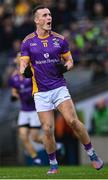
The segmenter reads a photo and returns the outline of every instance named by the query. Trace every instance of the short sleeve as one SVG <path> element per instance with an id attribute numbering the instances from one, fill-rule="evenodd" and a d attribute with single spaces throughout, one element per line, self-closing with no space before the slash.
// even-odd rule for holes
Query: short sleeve
<path id="1" fill-rule="evenodd" d="M 28 49 L 29 45 L 28 47 L 28 41 L 23 41 L 21 45 L 21 56 L 29 56 L 29 47 Z"/>
<path id="2" fill-rule="evenodd" d="M 64 39 L 63 38 L 62 45 L 61 54 L 65 54 L 66 53 L 69 51 L 70 51 L 68 42 Z"/>

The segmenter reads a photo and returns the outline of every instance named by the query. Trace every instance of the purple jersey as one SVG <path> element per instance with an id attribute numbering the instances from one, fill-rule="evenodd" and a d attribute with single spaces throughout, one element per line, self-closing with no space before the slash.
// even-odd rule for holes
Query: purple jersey
<path id="1" fill-rule="evenodd" d="M 16 89 L 19 95 L 21 104 L 21 110 L 26 111 L 31 111 L 35 110 L 35 105 L 32 95 L 32 82 L 30 78 L 25 78 L 21 79 L 19 74 L 15 74 L 11 76 L 9 80 L 9 84 L 11 87 Z"/>
<path id="2" fill-rule="evenodd" d="M 64 38 L 64 37 L 54 32 L 51 32 L 50 35 L 43 39 L 38 37 L 35 31 L 27 36 L 26 37 L 23 41 L 21 47 L 21 56 L 23 57 L 22 60 L 29 57 L 33 73 L 33 79 L 32 77 L 33 85 L 33 93 L 38 92 L 42 92 L 47 91 L 58 88 L 62 86 L 65 86 L 66 84 L 65 80 L 63 76 L 60 72 L 56 65 L 61 62 L 61 55 L 65 54 L 69 52 L 69 48 L 68 44 Z"/>

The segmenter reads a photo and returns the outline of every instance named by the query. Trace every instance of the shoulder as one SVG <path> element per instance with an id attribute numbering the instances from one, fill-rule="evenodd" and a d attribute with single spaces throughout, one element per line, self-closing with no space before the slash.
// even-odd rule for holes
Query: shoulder
<path id="1" fill-rule="evenodd" d="M 64 40 L 64 36 L 53 31 L 51 31 L 51 34 L 55 37 L 60 38 L 58 39 Z"/>
<path id="2" fill-rule="evenodd" d="M 24 43 L 29 40 L 30 40 L 35 37 L 35 33 L 33 33 L 35 32 L 31 33 L 24 38 L 23 43 Z"/>
<path id="3" fill-rule="evenodd" d="M 9 78 L 9 85 L 13 87 L 15 84 L 17 80 L 18 82 L 18 75 L 16 71 L 14 71 Z"/>
<path id="4" fill-rule="evenodd" d="M 10 78 L 12 79 L 10 80 L 16 81 L 17 80 L 19 75 L 18 76 L 18 71 L 16 69 L 12 74 Z"/>
<path id="5" fill-rule="evenodd" d="M 12 77 L 17 76 L 18 75 L 18 71 L 16 70 L 12 73 Z"/>

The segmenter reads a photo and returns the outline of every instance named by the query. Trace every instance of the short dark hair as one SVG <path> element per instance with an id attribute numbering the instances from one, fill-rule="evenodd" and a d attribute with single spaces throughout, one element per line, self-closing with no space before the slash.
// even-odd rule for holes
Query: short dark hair
<path id="1" fill-rule="evenodd" d="M 48 8 L 47 7 L 43 5 L 39 5 L 35 7 L 32 11 L 32 14 L 34 18 L 36 12 L 40 9 Z"/>

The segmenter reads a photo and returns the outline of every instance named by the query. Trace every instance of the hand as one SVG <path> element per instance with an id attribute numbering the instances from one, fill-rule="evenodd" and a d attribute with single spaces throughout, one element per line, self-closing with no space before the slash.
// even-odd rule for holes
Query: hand
<path id="1" fill-rule="evenodd" d="M 69 60 L 70 61 L 67 61 L 64 65 L 67 69 L 67 71 L 72 69 L 73 67 L 73 62 Z"/>
<path id="2" fill-rule="evenodd" d="M 30 78 L 34 75 L 33 74 L 31 70 L 31 67 L 29 66 L 28 65 L 25 69 L 23 74 L 25 78 Z"/>
<path id="3" fill-rule="evenodd" d="M 14 102 L 18 100 L 18 98 L 17 97 L 12 95 L 10 98 L 11 102 Z"/>
<path id="4" fill-rule="evenodd" d="M 68 71 L 66 66 L 63 65 L 65 64 L 59 63 L 57 64 L 56 65 L 57 70 L 58 69 L 61 74 L 62 74 Z"/>

